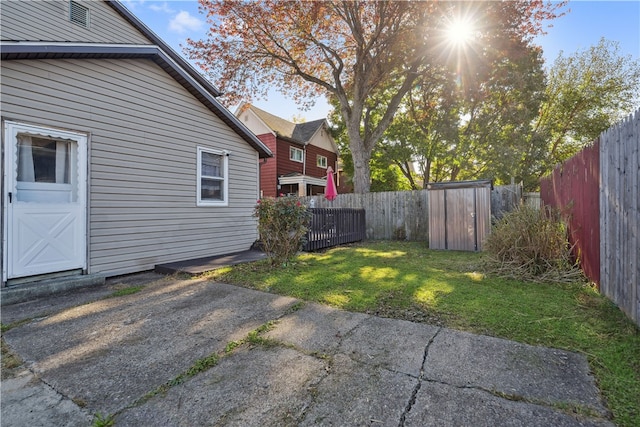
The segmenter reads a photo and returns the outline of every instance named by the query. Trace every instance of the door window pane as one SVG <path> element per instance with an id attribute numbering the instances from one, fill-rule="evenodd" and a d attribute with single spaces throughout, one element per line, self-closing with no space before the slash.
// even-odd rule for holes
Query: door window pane
<path id="1" fill-rule="evenodd" d="M 18 162 L 17 181 L 22 182 L 55 183 L 60 184 L 70 184 L 70 158 L 71 144 L 67 141 L 58 141 L 49 139 L 30 137 L 21 137 L 18 141 Z"/>

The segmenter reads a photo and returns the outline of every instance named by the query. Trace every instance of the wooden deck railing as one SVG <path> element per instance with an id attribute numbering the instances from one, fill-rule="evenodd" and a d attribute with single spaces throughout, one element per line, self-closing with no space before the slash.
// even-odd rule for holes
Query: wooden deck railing
<path id="1" fill-rule="evenodd" d="M 365 209 L 341 208 L 311 208 L 312 216 L 307 234 L 307 241 L 303 249 L 305 251 L 312 251 L 330 247 L 364 240 L 366 236 Z"/>

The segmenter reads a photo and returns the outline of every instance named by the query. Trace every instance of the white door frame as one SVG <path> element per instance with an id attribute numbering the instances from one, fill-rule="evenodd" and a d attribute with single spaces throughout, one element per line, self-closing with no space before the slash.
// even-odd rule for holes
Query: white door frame
<path id="1" fill-rule="evenodd" d="M 4 183 L 2 195 L 3 199 L 3 237 L 2 281 L 6 282 L 9 278 L 10 272 L 9 245 L 10 235 L 9 224 L 11 220 L 9 216 L 9 197 L 11 192 L 12 203 L 16 203 L 17 168 L 10 163 L 15 160 L 15 147 L 18 134 L 24 134 L 43 137 L 56 138 L 75 141 L 77 145 L 76 173 L 77 179 L 76 198 L 74 203 L 82 216 L 78 225 L 78 247 L 79 261 L 72 267 L 87 270 L 87 206 L 88 134 L 84 133 L 11 121 L 4 121 L 4 158 L 3 179 Z"/>

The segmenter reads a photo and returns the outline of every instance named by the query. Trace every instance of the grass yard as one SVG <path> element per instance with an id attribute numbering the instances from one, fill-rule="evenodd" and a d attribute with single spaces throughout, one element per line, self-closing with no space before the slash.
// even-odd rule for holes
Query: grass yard
<path id="1" fill-rule="evenodd" d="M 482 254 L 459 252 L 431 251 L 422 243 L 384 241 L 336 248 L 320 253 L 303 253 L 286 268 L 270 269 L 266 261 L 238 265 L 208 273 L 213 279 L 329 305 L 347 310 L 428 323 L 534 344 L 580 352 L 586 355 L 617 425 L 622 426 L 640 426 L 640 332 L 615 305 L 588 286 L 578 283 L 571 285 L 544 285 L 486 277 L 481 272 Z"/>

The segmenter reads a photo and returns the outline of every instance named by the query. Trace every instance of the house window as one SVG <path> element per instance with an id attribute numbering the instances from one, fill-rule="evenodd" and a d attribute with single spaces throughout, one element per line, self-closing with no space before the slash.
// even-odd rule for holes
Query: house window
<path id="1" fill-rule="evenodd" d="M 299 149 L 295 147 L 290 147 L 290 160 L 303 163 L 303 150 Z"/>
<path id="2" fill-rule="evenodd" d="M 327 168 L 327 156 L 317 155 L 317 166 L 323 168 Z"/>
<path id="3" fill-rule="evenodd" d="M 197 206 L 228 206 L 228 153 L 222 151 L 199 147 L 198 146 L 197 157 Z"/>
<path id="4" fill-rule="evenodd" d="M 81 26 L 85 28 L 89 28 L 89 9 L 75 1 L 71 0 L 69 4 L 70 21 Z"/>

